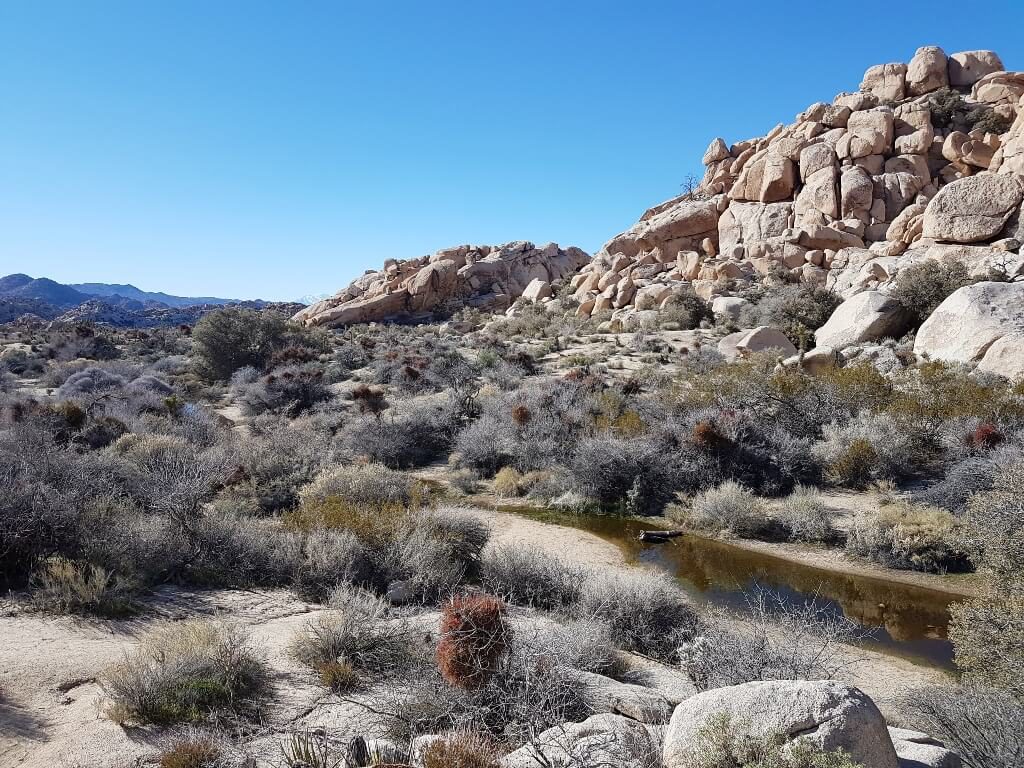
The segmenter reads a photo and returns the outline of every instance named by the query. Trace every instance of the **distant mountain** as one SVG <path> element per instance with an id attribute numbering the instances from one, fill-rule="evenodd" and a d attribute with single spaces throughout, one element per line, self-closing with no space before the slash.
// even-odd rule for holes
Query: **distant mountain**
<path id="1" fill-rule="evenodd" d="M 181 297 L 159 292 L 147 292 L 129 284 L 85 283 L 79 284 L 61 284 L 47 278 L 35 278 L 19 273 L 0 278 L 0 298 L 36 299 L 61 308 L 74 307 L 94 299 L 100 299 L 115 305 L 133 309 L 149 306 L 160 306 L 176 308 L 203 305 L 220 305 L 240 303 L 236 300 L 212 297 Z"/>
<path id="2" fill-rule="evenodd" d="M 219 305 L 237 303 L 237 300 L 212 297 L 181 297 L 159 292 L 152 292 L 144 291 L 130 284 L 83 283 L 81 284 L 71 284 L 70 287 L 84 294 L 91 296 L 104 298 L 119 297 L 144 302 L 154 302 L 171 307 L 181 307 L 201 305 Z"/>
<path id="3" fill-rule="evenodd" d="M 0 279 L 0 296 L 18 299 L 35 299 L 59 307 L 69 307 L 76 306 L 88 300 L 90 296 L 70 286 L 58 283 L 47 278 L 35 278 L 22 274 L 13 274 Z"/>

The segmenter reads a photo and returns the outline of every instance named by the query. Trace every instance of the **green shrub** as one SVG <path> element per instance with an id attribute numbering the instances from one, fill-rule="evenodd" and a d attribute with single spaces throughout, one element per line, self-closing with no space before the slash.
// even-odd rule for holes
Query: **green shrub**
<path id="1" fill-rule="evenodd" d="M 263 370 L 276 350 L 287 345 L 287 324 L 284 317 L 273 313 L 241 308 L 231 307 L 210 312 L 202 317 L 192 331 L 193 353 L 194 364 L 199 375 L 209 381 L 227 381 L 236 370 L 248 366 Z"/>
<path id="2" fill-rule="evenodd" d="M 230 712 L 240 713 L 266 695 L 270 687 L 270 673 L 263 661 L 258 659 L 246 636 L 240 629 L 210 621 L 192 620 L 160 628 L 144 639 L 138 648 L 104 673 L 102 685 L 111 702 L 107 713 L 118 723 L 135 722 L 162 725 L 198 721 Z"/>
<path id="3" fill-rule="evenodd" d="M 713 322 L 714 316 L 708 303 L 696 295 L 690 288 L 673 292 L 660 310 L 658 317 L 659 322 L 663 327 L 669 324 L 674 324 L 677 329 L 688 330 L 699 328 L 703 321 Z"/>
<path id="4" fill-rule="evenodd" d="M 954 259 L 939 261 L 926 259 L 900 270 L 896 276 L 891 294 L 907 311 L 911 317 L 913 328 L 919 327 L 947 297 L 960 288 L 978 281 L 973 278 L 964 264 Z"/>

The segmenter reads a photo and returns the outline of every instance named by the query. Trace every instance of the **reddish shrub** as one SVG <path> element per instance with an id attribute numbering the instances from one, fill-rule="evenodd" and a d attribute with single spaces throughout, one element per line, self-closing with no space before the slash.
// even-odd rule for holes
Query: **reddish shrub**
<path id="1" fill-rule="evenodd" d="M 967 437 L 967 442 L 970 447 L 977 449 L 991 449 L 1003 442 L 1004 436 L 997 426 L 991 423 L 987 422 L 981 424 L 969 433 Z"/>
<path id="2" fill-rule="evenodd" d="M 362 384 L 353 389 L 351 393 L 352 400 L 356 402 L 361 412 L 366 413 L 378 414 L 385 410 L 388 406 L 384 393 L 381 390 Z"/>
<path id="3" fill-rule="evenodd" d="M 512 418 L 515 423 L 520 426 L 525 426 L 531 420 L 532 416 L 530 409 L 526 406 L 521 404 L 513 407 L 512 412 Z"/>
<path id="4" fill-rule="evenodd" d="M 693 429 L 691 438 L 694 445 L 703 450 L 710 451 L 720 450 L 726 446 L 728 442 L 728 438 L 721 434 L 717 427 L 713 423 L 706 421 L 701 421 L 696 424 Z"/>
<path id="5" fill-rule="evenodd" d="M 505 620 L 505 604 L 491 595 L 462 595 L 451 598 L 443 607 L 441 621 L 441 637 L 436 652 L 438 667 L 444 679 L 452 685 L 467 689 L 479 687 L 496 671 L 498 664 L 508 647 L 511 631 Z"/>

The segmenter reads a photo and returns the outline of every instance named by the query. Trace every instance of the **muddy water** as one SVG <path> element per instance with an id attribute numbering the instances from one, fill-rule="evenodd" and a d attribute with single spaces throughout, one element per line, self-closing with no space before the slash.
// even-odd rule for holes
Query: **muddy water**
<path id="1" fill-rule="evenodd" d="M 513 513 L 587 531 L 618 545 L 632 562 L 654 566 L 675 576 L 687 593 L 697 601 L 739 609 L 745 606 L 746 596 L 756 585 L 771 588 L 796 605 L 811 599 L 875 631 L 867 646 L 923 664 L 953 669 L 951 645 L 946 638 L 950 604 L 958 598 L 952 595 L 923 587 L 866 576 L 840 573 L 748 550 L 724 542 L 691 536 L 678 537 L 661 544 L 638 542 L 639 532 L 658 526 L 625 518 L 579 515 L 508 508 Z"/>

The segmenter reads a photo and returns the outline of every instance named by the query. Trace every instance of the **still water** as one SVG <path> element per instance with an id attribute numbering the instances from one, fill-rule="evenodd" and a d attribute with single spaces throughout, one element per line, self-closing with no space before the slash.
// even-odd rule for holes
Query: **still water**
<path id="1" fill-rule="evenodd" d="M 649 565 L 672 574 L 695 601 L 738 609 L 745 607 L 746 594 L 757 585 L 771 589 L 797 605 L 814 598 L 819 606 L 829 608 L 874 631 L 866 646 L 920 663 L 953 670 L 952 649 L 946 635 L 950 604 L 960 598 L 924 587 L 867 576 L 839 573 L 740 548 L 725 542 L 686 535 L 663 543 L 639 542 L 637 537 L 642 530 L 656 530 L 658 526 L 638 520 L 608 516 L 580 515 L 506 507 L 502 510 L 559 525 L 585 530 L 619 546 L 631 562 Z"/>

